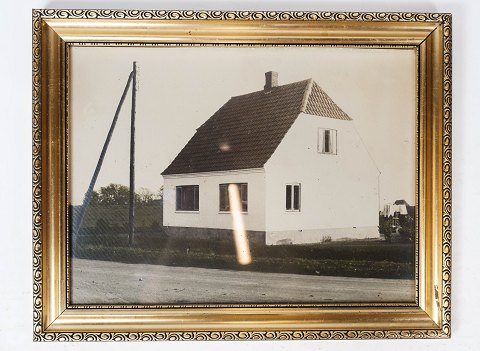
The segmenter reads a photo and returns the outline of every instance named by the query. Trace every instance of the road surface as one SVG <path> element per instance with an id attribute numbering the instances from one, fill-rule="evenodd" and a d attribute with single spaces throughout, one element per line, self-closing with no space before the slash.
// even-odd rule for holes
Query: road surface
<path id="1" fill-rule="evenodd" d="M 140 264 L 130 264 L 80 259 L 72 259 L 72 268 L 71 303 L 76 304 L 163 304 L 204 303 L 320 303 L 343 302 L 413 302 L 415 297 L 415 284 L 412 280 L 335 277 L 225 270 Z"/>

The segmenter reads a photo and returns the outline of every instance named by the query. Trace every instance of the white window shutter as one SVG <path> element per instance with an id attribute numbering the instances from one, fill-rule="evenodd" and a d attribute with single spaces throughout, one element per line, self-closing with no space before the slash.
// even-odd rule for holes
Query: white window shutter
<path id="1" fill-rule="evenodd" d="M 324 151 L 324 129 L 319 128 L 318 131 L 318 141 L 317 150 L 319 153 L 323 153 Z"/>
<path id="2" fill-rule="evenodd" d="M 331 151 L 333 154 L 337 154 L 337 131 L 335 130 L 331 130 L 330 134 L 331 136 Z"/>

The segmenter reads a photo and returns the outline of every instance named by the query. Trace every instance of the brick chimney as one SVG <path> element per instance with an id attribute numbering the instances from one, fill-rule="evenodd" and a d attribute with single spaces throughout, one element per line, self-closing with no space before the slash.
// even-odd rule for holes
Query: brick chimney
<path id="1" fill-rule="evenodd" d="M 265 73 L 265 81 L 264 92 L 270 92 L 273 88 L 278 86 L 278 73 L 273 71 L 270 71 Z"/>

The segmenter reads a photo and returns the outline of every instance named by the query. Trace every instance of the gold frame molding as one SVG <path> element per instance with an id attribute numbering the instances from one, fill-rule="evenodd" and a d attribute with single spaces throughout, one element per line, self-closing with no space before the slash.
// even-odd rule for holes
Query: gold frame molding
<path id="1" fill-rule="evenodd" d="M 451 15 L 435 13 L 268 12 L 89 10 L 43 10 L 33 10 L 33 135 L 33 215 L 34 341 L 165 340 L 312 339 L 443 338 L 450 337 L 451 295 L 451 95 L 452 70 L 451 63 Z M 382 306 L 240 306 L 187 306 L 167 308 L 131 308 L 123 306 L 73 308 L 68 305 L 67 234 L 67 92 L 68 48 L 71 43 L 81 45 L 250 44 L 373 46 L 384 45 L 416 47 L 418 51 L 418 187 L 418 299 L 413 306 L 386 305 Z"/>

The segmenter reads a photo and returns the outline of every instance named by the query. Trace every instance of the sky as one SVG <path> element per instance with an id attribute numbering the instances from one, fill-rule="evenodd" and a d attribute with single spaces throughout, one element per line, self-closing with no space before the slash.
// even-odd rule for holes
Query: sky
<path id="1" fill-rule="evenodd" d="M 415 204 L 415 169 L 416 55 L 413 49 L 384 49 L 309 47 L 257 47 L 215 46 L 184 47 L 172 46 L 168 47 L 75 47 L 71 48 L 70 77 L 70 202 L 75 205 L 81 203 L 92 176 L 111 123 L 134 61 L 138 67 L 136 107 L 136 190 L 143 187 L 155 192 L 164 184 L 161 174 L 201 125 L 232 97 L 264 89 L 265 71 L 278 71 L 280 85 L 313 78 L 322 88 L 350 117 L 380 171 L 380 205 L 404 198 L 410 204 Z M 129 92 L 122 109 L 95 187 L 96 190 L 111 183 L 129 185 L 129 152 L 131 96 Z"/>

